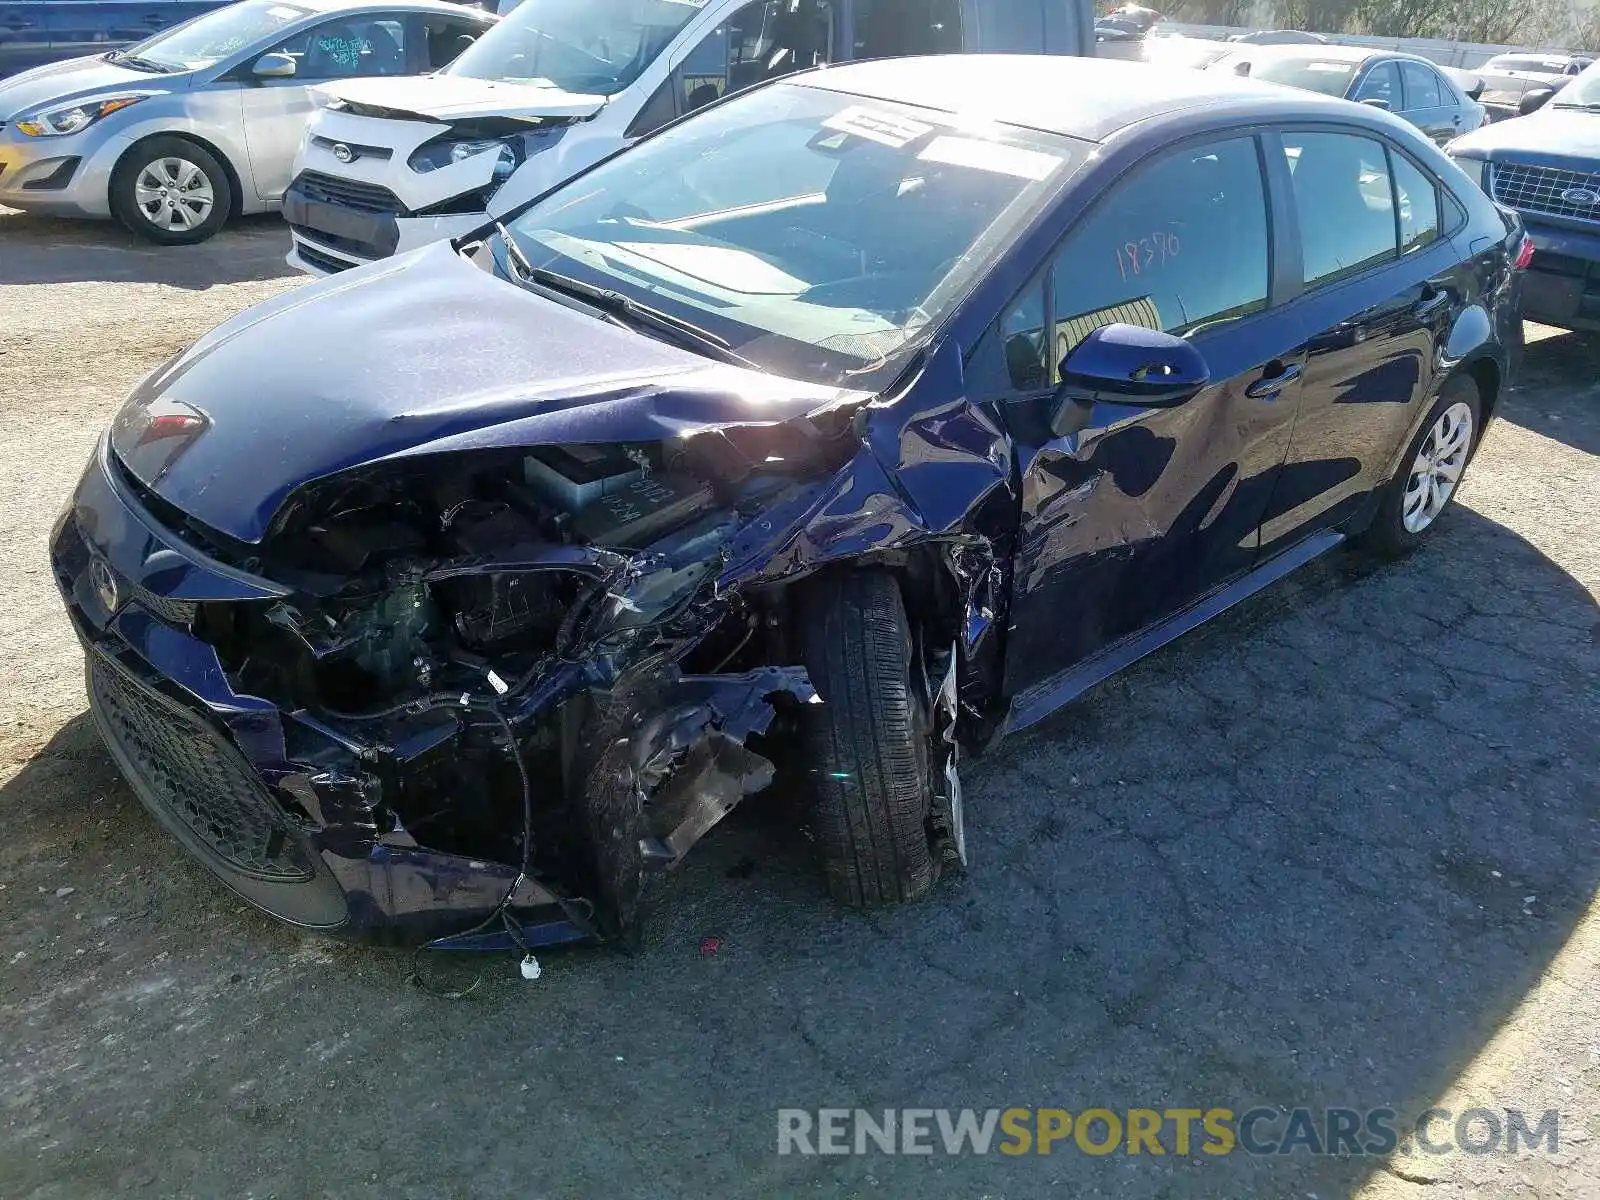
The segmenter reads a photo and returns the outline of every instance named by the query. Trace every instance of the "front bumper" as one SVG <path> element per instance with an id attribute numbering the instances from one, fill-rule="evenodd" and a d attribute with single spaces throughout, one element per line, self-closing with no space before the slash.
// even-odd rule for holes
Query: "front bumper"
<path id="1" fill-rule="evenodd" d="M 81 133 L 64 137 L 34 138 L 23 135 L 12 125 L 0 126 L 0 205 L 38 214 L 106 219 L 110 217 L 109 190 L 111 175 L 119 158 L 131 143 L 127 138 L 107 133 L 96 124 Z"/>
<path id="2" fill-rule="evenodd" d="M 337 202 L 326 192 L 307 185 L 301 176 L 286 191 L 282 209 L 291 232 L 292 245 L 286 259 L 289 264 L 312 275 L 327 276 L 442 240 L 460 236 L 485 223 L 487 216 L 482 213 L 419 217 L 411 215 L 397 205 L 386 212 Z"/>
<path id="3" fill-rule="evenodd" d="M 1525 226 L 1535 245 L 1534 259 L 1523 277 L 1521 313 L 1526 319 L 1567 329 L 1591 331 L 1600 330 L 1600 231 L 1592 233 L 1556 227 L 1525 217 Z"/>
<path id="4" fill-rule="evenodd" d="M 517 866 L 426 847 L 406 829 L 391 803 L 407 769 L 421 757 L 447 754 L 472 732 L 464 717 L 450 714 L 425 726 L 386 727 L 361 737 L 234 689 L 215 649 L 192 632 L 202 603 L 271 603 L 279 588 L 220 564 L 167 534 L 100 448 L 51 535 L 51 567 L 86 654 L 91 709 L 113 757 L 146 807 L 190 854 L 247 902 L 290 924 L 365 940 L 414 943 L 459 933 L 493 914 L 510 889 L 516 889 L 508 907 L 529 946 L 583 940 L 595 932 L 549 889 L 520 875 Z"/>

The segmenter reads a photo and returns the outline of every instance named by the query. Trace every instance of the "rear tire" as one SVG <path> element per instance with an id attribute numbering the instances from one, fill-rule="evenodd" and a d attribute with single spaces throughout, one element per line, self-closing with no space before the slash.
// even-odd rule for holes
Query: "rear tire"
<path id="1" fill-rule="evenodd" d="M 159 245 L 195 244 L 209 239 L 225 225 L 234 199 L 229 175 L 213 154 L 194 142 L 175 136 L 156 136 L 135 145 L 116 166 L 110 183 L 109 202 L 114 217 L 133 233 Z"/>
<path id="2" fill-rule="evenodd" d="M 810 823 L 831 895 L 842 904 L 863 906 L 912 900 L 928 892 L 938 877 L 938 861 L 930 841 L 929 723 L 924 700 L 914 685 L 914 645 L 899 588 L 892 576 L 878 571 L 822 576 L 802 584 L 797 592 L 798 636 L 802 659 L 823 704 L 803 706 L 802 737 L 810 769 Z"/>
<path id="3" fill-rule="evenodd" d="M 1449 503 L 1454 499 L 1481 432 L 1482 403 L 1478 386 L 1469 375 L 1456 375 L 1446 382 L 1414 439 L 1408 447 L 1394 478 L 1385 486 L 1374 521 L 1358 540 L 1360 545 L 1383 557 L 1399 558 L 1420 544 Z"/>

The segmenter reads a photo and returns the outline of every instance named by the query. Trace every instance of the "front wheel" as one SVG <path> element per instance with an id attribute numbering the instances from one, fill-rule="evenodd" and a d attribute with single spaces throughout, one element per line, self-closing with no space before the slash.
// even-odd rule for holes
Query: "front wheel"
<path id="1" fill-rule="evenodd" d="M 179 137 L 155 137 L 136 145 L 116 167 L 110 186 L 110 206 L 117 219 L 132 232 L 160 245 L 194 244 L 208 239 L 223 228 L 233 201 L 229 175 L 213 155 L 199 145 Z"/>
<path id="2" fill-rule="evenodd" d="M 809 765 L 810 823 L 830 892 L 837 901 L 856 906 L 911 900 L 925 894 L 937 879 L 939 863 L 932 840 L 929 717 L 925 701 L 914 682 L 914 643 L 896 579 L 884 572 L 863 572 L 819 576 L 800 585 L 797 632 L 803 662 L 823 704 L 804 706 L 802 731 Z"/>
<path id="3" fill-rule="evenodd" d="M 1481 424 L 1481 402 L 1478 387 L 1469 376 L 1454 377 L 1446 383 L 1402 461 L 1402 466 L 1384 490 L 1375 519 L 1361 539 L 1369 548 L 1391 557 L 1403 555 L 1418 545 L 1453 498 L 1475 446 Z"/>

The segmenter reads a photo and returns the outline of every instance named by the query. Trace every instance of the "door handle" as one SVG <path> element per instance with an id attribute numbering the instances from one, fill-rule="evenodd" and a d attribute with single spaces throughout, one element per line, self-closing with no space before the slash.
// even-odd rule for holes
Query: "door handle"
<path id="1" fill-rule="evenodd" d="M 1252 398 L 1274 399 L 1285 386 L 1301 376 L 1303 369 L 1299 363 L 1284 364 L 1280 362 L 1269 363 L 1267 369 L 1270 373 L 1250 385 L 1246 389 L 1246 395 Z"/>
<path id="2" fill-rule="evenodd" d="M 6 27 L 14 32 L 33 27 L 34 22 L 14 16 L 6 21 Z"/>
<path id="3" fill-rule="evenodd" d="M 1462 120 L 1461 115 L 1458 113 L 1452 117 L 1453 124 L 1459 126 Z"/>
<path id="4" fill-rule="evenodd" d="M 1449 302 L 1449 292 L 1429 286 L 1424 292 L 1423 298 L 1411 308 L 1413 316 L 1419 319 L 1425 319 L 1432 316 Z"/>

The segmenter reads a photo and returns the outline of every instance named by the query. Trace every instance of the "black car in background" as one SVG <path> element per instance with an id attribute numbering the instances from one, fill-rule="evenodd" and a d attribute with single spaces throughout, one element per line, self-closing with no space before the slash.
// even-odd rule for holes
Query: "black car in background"
<path id="1" fill-rule="evenodd" d="M 1553 94 L 1546 92 L 1542 106 L 1528 115 L 1492 124 L 1450 143 L 1448 153 L 1465 172 L 1495 200 L 1520 212 L 1535 248 L 1523 288 L 1523 313 L 1532 320 L 1575 330 L 1600 331 L 1600 65 L 1593 65 Z"/>
<path id="2" fill-rule="evenodd" d="M 1445 70 L 1421 56 L 1340 45 L 1314 46 L 1251 46 L 1216 62 L 1209 68 L 1352 100 L 1393 113 L 1420 129 L 1440 146 L 1461 134 L 1480 128 L 1486 118 L 1485 110 Z"/>
<path id="3" fill-rule="evenodd" d="M 1445 509 L 1508 385 L 1522 230 L 1412 127 L 1377 110 L 1228 76 L 1084 59 L 980 55 L 874 61 L 799 74 L 721 99 L 471 235 L 277 296 L 204 337 L 138 386 L 97 448 L 51 540 L 53 571 L 87 656 L 91 709 L 116 761 L 144 802 L 190 852 L 250 903 L 302 927 L 415 940 L 479 929 L 524 946 L 634 930 L 651 881 L 742 799 L 789 773 L 833 896 L 852 905 L 913 899 L 967 859 L 960 762 L 1313 558 L 1355 538 L 1392 555 L 1419 544 Z"/>

